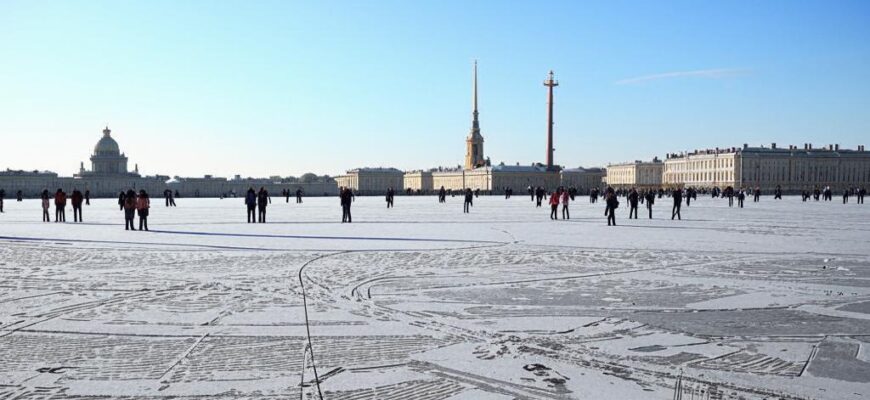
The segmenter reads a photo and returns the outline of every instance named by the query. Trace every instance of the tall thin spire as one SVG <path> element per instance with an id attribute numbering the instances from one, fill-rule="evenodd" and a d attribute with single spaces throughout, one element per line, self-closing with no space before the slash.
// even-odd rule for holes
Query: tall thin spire
<path id="1" fill-rule="evenodd" d="M 479 130 L 478 109 L 478 95 L 477 72 L 477 60 L 475 60 L 473 66 L 473 113 L 472 130 Z"/>
<path id="2" fill-rule="evenodd" d="M 473 64 L 473 69 L 472 118 L 472 125 L 468 136 L 466 139 L 466 151 L 465 168 L 470 170 L 485 165 L 483 146 L 484 141 L 480 132 L 478 106 L 477 62 L 476 59 Z"/>

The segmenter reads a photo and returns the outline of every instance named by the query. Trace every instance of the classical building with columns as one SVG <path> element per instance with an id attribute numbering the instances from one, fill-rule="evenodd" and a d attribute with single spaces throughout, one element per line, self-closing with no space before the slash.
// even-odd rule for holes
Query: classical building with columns
<path id="1" fill-rule="evenodd" d="M 92 169 L 89 171 L 84 169 L 84 162 L 80 168 L 80 172 L 75 176 L 84 177 L 107 176 L 124 176 L 126 175 L 138 177 L 138 164 L 132 173 L 128 172 L 128 159 L 125 154 L 120 151 L 120 147 L 115 139 L 111 137 L 111 130 L 106 126 L 102 132 L 103 134 L 102 138 L 98 141 L 90 158 Z"/>
<path id="2" fill-rule="evenodd" d="M 388 188 L 393 188 L 396 193 L 401 193 L 404 189 L 404 173 L 396 168 L 367 168 L 358 168 L 347 171 L 345 175 L 335 177 L 338 186 L 350 188 L 356 193 L 360 195 L 374 195 L 385 194 Z"/>
<path id="3" fill-rule="evenodd" d="M 662 179 L 663 163 L 658 158 L 654 158 L 650 161 L 645 162 L 639 160 L 631 162 L 616 164 L 611 164 L 607 166 L 605 179 L 608 186 L 611 186 L 617 189 L 628 189 L 632 188 L 645 189 L 659 188 L 662 184 Z"/>
<path id="4" fill-rule="evenodd" d="M 746 144 L 741 147 L 706 149 L 683 154 L 670 154 L 665 161 L 662 178 L 664 186 L 721 187 L 731 186 L 736 188 L 757 186 L 767 190 L 779 186 L 785 191 L 794 193 L 807 189 L 829 186 L 834 189 L 870 186 L 870 154 L 861 144 L 855 149 L 842 149 L 838 143 L 815 149 L 812 144 L 782 148 L 773 143 L 769 146 L 751 147 Z"/>

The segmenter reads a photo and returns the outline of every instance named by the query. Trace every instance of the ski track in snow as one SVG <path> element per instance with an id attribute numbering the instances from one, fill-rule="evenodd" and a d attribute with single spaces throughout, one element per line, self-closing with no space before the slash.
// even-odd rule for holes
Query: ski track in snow
<path id="1" fill-rule="evenodd" d="M 743 209 L 731 208 L 722 200 L 702 198 L 683 209 L 684 219 L 625 220 L 628 210 L 618 209 L 618 227 L 607 227 L 600 204 L 592 205 L 583 197 L 571 205 L 573 220 L 552 222 L 524 196 L 478 198 L 470 214 L 461 214 L 461 202 L 450 197 L 445 205 L 430 197 L 397 197 L 396 208 L 387 211 L 380 197 L 356 198 L 353 225 L 334 222 L 340 211 L 335 198 L 308 198 L 302 205 L 274 201 L 268 224 L 245 224 L 241 199 L 179 199 L 177 208 L 164 208 L 157 200 L 149 221 L 152 232 L 125 232 L 114 200 L 95 200 L 84 211 L 87 224 L 40 223 L 38 201 L 8 202 L 0 224 L 0 399 L 132 398 L 143 399 L 318 399 L 318 385 L 324 399 L 672 399 L 676 378 L 682 374 L 683 398 L 730 399 L 866 399 L 870 392 L 870 207 L 766 198 Z M 668 199 L 659 199 L 653 216 L 666 216 Z"/>

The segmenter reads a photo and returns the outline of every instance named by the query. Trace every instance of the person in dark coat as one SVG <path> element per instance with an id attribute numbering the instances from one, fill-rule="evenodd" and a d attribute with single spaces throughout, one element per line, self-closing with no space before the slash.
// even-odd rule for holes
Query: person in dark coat
<path id="1" fill-rule="evenodd" d="M 55 218 L 55 222 L 65 222 L 65 208 L 67 201 L 67 195 L 62 189 L 58 189 L 55 195 L 55 205 L 56 209 Z"/>
<path id="2" fill-rule="evenodd" d="M 87 188 L 84 194 L 85 203 L 86 205 L 90 205 L 90 192 Z"/>
<path id="3" fill-rule="evenodd" d="M 866 194 L 866 189 L 863 187 L 862 187 L 858 190 L 857 199 L 857 204 L 864 204 L 864 198 Z"/>
<path id="4" fill-rule="evenodd" d="M 126 195 L 124 191 L 122 191 L 119 193 L 118 200 L 119 210 L 124 210 L 125 199 Z"/>
<path id="5" fill-rule="evenodd" d="M 18 202 L 22 202 L 23 200 L 23 194 L 22 190 L 18 190 L 16 194 L 17 203 Z"/>
<path id="6" fill-rule="evenodd" d="M 346 187 L 339 188 L 339 193 L 340 201 L 342 209 L 342 223 L 352 223 L 351 206 L 352 202 L 354 201 L 354 197 L 351 189 Z"/>
<path id="7" fill-rule="evenodd" d="M 394 204 L 394 199 L 395 193 L 393 188 L 389 187 L 387 190 L 385 198 L 387 206 L 387 208 L 392 208 Z"/>
<path id="8" fill-rule="evenodd" d="M 738 204 L 739 208 L 743 208 L 744 204 L 745 196 L 745 191 L 742 189 L 741 189 L 737 196 L 738 200 Z"/>
<path id="9" fill-rule="evenodd" d="M 268 204 L 271 203 L 271 199 L 269 195 L 267 190 L 262 186 L 257 194 L 258 219 L 260 223 L 266 223 L 266 209 Z"/>
<path id="10" fill-rule="evenodd" d="M 137 205 L 137 197 L 135 192 L 131 189 L 129 189 L 124 196 L 123 207 L 125 215 L 125 230 L 136 230 L 134 223 L 136 213 Z"/>
<path id="11" fill-rule="evenodd" d="M 471 189 L 470 188 L 466 188 L 464 196 L 464 205 L 463 207 L 464 213 L 470 213 L 470 207 L 473 206 L 473 194 Z"/>
<path id="12" fill-rule="evenodd" d="M 545 195 L 545 189 L 542 187 L 538 186 L 535 190 L 536 208 L 541 207 L 542 205 L 542 201 Z"/>
<path id="13" fill-rule="evenodd" d="M 605 216 L 607 216 L 607 220 L 608 226 L 616 226 L 615 211 L 619 207 L 619 202 L 616 194 L 612 187 L 608 187 L 605 193 L 604 198 L 606 207 L 605 210 Z"/>
<path id="14" fill-rule="evenodd" d="M 298 188 L 296 191 L 296 203 L 299 204 L 303 203 L 302 196 L 303 196 L 303 192 L 302 188 Z"/>
<path id="15" fill-rule="evenodd" d="M 245 197 L 245 203 L 247 210 L 247 223 L 256 223 L 256 215 L 257 195 L 253 188 L 254 187 L 249 187 Z"/>
<path id="16" fill-rule="evenodd" d="M 673 201 L 672 216 L 672 221 L 676 217 L 677 219 L 681 219 L 681 214 L 680 214 L 682 202 L 683 194 L 681 188 L 675 188 L 672 194 Z"/>
<path id="17" fill-rule="evenodd" d="M 639 194 L 635 188 L 632 188 L 627 197 L 630 208 L 629 219 L 633 218 L 637 219 L 638 208 Z"/>
<path id="18" fill-rule="evenodd" d="M 843 204 L 847 204 L 849 199 L 850 194 L 850 190 L 847 188 L 846 190 L 845 188 L 842 196 L 843 200 Z"/>
<path id="19" fill-rule="evenodd" d="M 646 205 L 649 215 L 649 219 L 652 219 L 652 211 L 653 205 L 655 201 L 655 193 L 652 191 L 648 191 L 645 195 Z"/>
<path id="20" fill-rule="evenodd" d="M 0 190 L 0 213 L 2 213 L 4 212 L 3 208 L 5 195 L 6 195 L 5 190 L 1 189 Z"/>
<path id="21" fill-rule="evenodd" d="M 754 198 L 753 202 L 759 202 L 761 193 L 761 191 L 760 187 L 756 186 L 753 193 L 754 194 Z"/>
<path id="22" fill-rule="evenodd" d="M 49 212 L 50 206 L 50 195 L 47 189 L 42 191 L 41 198 L 42 208 L 43 222 L 50 222 L 50 216 Z"/>
<path id="23" fill-rule="evenodd" d="M 782 189 L 780 185 L 778 185 L 775 187 L 774 194 L 774 199 L 777 200 L 781 200 L 782 198 Z"/>
<path id="24" fill-rule="evenodd" d="M 84 197 L 82 193 L 78 190 L 74 189 L 71 196 L 71 204 L 73 209 L 74 215 L 74 222 L 83 222 L 82 217 L 82 208 Z"/>

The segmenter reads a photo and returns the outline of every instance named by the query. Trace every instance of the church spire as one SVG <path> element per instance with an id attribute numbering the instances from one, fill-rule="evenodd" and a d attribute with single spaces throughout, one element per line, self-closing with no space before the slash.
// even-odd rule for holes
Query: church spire
<path id="1" fill-rule="evenodd" d="M 477 73 L 477 60 L 475 59 L 473 67 L 473 113 L 472 130 L 479 130 L 478 111 L 478 96 Z"/>
<path id="2" fill-rule="evenodd" d="M 483 138 L 480 132 L 478 107 L 477 60 L 474 60 L 473 69 L 472 124 L 469 134 L 466 140 L 466 147 L 465 168 L 470 170 L 485 165 L 486 162 L 483 155 Z"/>

